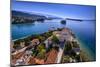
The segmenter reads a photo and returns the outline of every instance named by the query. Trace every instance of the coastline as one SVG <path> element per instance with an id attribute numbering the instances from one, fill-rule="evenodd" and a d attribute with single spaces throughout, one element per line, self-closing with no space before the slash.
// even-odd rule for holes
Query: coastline
<path id="1" fill-rule="evenodd" d="M 12 39 L 12 41 L 16 41 L 17 40 L 26 38 L 32 35 L 28 35 L 17 39 Z"/>
<path id="2" fill-rule="evenodd" d="M 80 49 L 81 48 L 83 52 L 85 52 L 88 57 L 90 60 L 91 61 L 95 61 L 95 58 L 94 60 L 95 56 L 93 56 L 93 52 L 85 45 L 86 44 L 82 42 L 78 37 L 78 35 L 76 39 L 79 41 L 80 45 Z"/>
<path id="3" fill-rule="evenodd" d="M 78 40 L 78 41 L 80 45 L 81 50 L 86 53 L 86 54 L 90 60 L 90 61 L 94 61 L 95 60 L 95 56 L 93 56 L 93 52 L 84 44 L 86 43 L 83 43 L 79 37 L 80 36 L 75 35 L 77 40 Z M 32 35 L 27 35 L 27 36 L 22 37 L 17 39 L 11 40 L 14 41 L 21 39 L 27 38 Z M 46 32 L 48 32 L 47 30 Z M 35 34 L 31 34 L 33 35 Z M 42 34 L 42 33 L 41 32 L 41 34 Z"/>

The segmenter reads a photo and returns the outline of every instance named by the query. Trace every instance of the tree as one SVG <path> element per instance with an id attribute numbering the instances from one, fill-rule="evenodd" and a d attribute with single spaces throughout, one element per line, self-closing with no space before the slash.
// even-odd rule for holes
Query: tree
<path id="1" fill-rule="evenodd" d="M 39 52 L 43 50 L 41 49 L 45 49 L 45 44 L 42 44 L 38 45 L 37 49 Z"/>
<path id="2" fill-rule="evenodd" d="M 34 49 L 32 51 L 32 56 L 36 56 L 38 53 L 38 51 Z"/>
<path id="3" fill-rule="evenodd" d="M 54 43 L 59 44 L 59 39 L 54 35 L 53 34 L 52 40 Z"/>
<path id="4" fill-rule="evenodd" d="M 46 51 L 45 46 L 45 44 L 40 44 L 37 48 L 38 51 L 37 58 L 43 59 L 45 56 Z"/>
<path id="5" fill-rule="evenodd" d="M 76 40 L 76 42 L 72 41 L 74 49 L 75 48 L 79 48 L 79 44 L 78 44 Z"/>
<path id="6" fill-rule="evenodd" d="M 66 63 L 70 62 L 70 58 L 67 54 L 67 56 L 63 56 L 62 61 L 62 63 Z"/>
<path id="7" fill-rule="evenodd" d="M 37 54 L 37 58 L 42 59 L 46 58 L 45 57 L 46 50 L 44 49 L 43 49 Z"/>
<path id="8" fill-rule="evenodd" d="M 61 24 L 66 24 L 66 20 L 61 20 Z"/>
<path id="9" fill-rule="evenodd" d="M 71 46 L 70 42 L 66 42 L 68 43 L 65 43 L 65 49 L 63 50 L 68 51 L 72 50 L 72 46 Z"/>

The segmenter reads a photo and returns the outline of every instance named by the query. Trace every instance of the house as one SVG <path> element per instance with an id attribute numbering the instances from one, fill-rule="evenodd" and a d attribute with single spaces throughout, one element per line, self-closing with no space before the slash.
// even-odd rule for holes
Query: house
<path id="1" fill-rule="evenodd" d="M 25 54 L 30 55 L 33 53 L 32 51 L 28 50 L 25 52 Z"/>
<path id="2" fill-rule="evenodd" d="M 44 64 L 44 59 L 39 59 L 35 58 L 35 63 L 38 64 Z"/>
<path id="3" fill-rule="evenodd" d="M 25 64 L 24 59 L 22 56 L 21 58 L 16 61 L 15 65 L 24 65 Z"/>
<path id="4" fill-rule="evenodd" d="M 12 54 L 14 51 L 15 53 L 15 48 L 13 48 L 14 42 L 13 43 L 12 41 L 10 46 Z"/>
<path id="5" fill-rule="evenodd" d="M 28 62 L 28 64 L 44 64 L 44 59 L 40 59 L 36 58 L 34 56 L 30 57 L 30 60 Z"/>
<path id="6" fill-rule="evenodd" d="M 31 41 L 32 45 L 38 45 L 40 43 L 39 39 L 34 39 Z"/>
<path id="7" fill-rule="evenodd" d="M 25 52 L 21 52 L 15 55 L 13 55 L 13 60 L 12 61 L 14 62 L 11 62 L 15 65 L 23 65 L 27 64 L 27 63 L 29 60 L 31 56 L 32 52 L 30 51 L 23 51 Z"/>
<path id="8" fill-rule="evenodd" d="M 33 56 L 31 57 L 30 57 L 29 61 L 26 63 L 31 64 L 35 64 L 35 57 Z"/>
<path id="9" fill-rule="evenodd" d="M 25 42 L 20 42 L 20 45 L 22 48 L 25 47 Z"/>
<path id="10" fill-rule="evenodd" d="M 52 44 L 52 37 L 49 37 L 48 40 L 48 44 Z"/>
<path id="11" fill-rule="evenodd" d="M 74 38 L 73 37 L 71 34 L 71 32 L 68 28 L 64 28 L 61 32 L 62 37 L 67 41 L 73 41 Z"/>
<path id="12" fill-rule="evenodd" d="M 56 63 L 57 55 L 58 55 L 58 51 L 54 49 L 51 50 L 51 51 L 46 54 L 46 59 L 45 64 L 49 64 Z"/>
<path id="13" fill-rule="evenodd" d="M 55 31 L 54 30 L 53 35 L 57 35 L 55 36 L 59 37 L 61 33 L 60 31 Z"/>
<path id="14" fill-rule="evenodd" d="M 16 54 L 12 55 L 12 65 L 18 65 L 22 60 L 19 59 L 24 55 L 24 51 L 22 52 L 20 52 Z"/>
<path id="15" fill-rule="evenodd" d="M 26 47 L 23 48 L 19 50 L 17 50 L 13 53 L 11 54 L 14 55 L 15 55 L 19 53 L 23 52 L 28 48 Z"/>

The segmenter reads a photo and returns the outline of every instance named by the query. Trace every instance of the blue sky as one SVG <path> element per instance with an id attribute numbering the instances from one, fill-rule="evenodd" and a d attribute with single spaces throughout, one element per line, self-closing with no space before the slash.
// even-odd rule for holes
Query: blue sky
<path id="1" fill-rule="evenodd" d="M 25 2 L 13 1 L 12 4 L 11 9 L 14 10 L 22 11 L 32 13 L 40 13 L 45 14 L 52 15 L 64 18 L 68 18 L 66 17 L 70 18 L 74 18 L 89 19 L 95 19 L 95 15 L 97 14 L 95 14 L 96 10 L 96 7 L 94 6 L 88 6 L 84 5 L 83 7 L 83 5 L 79 5 L 65 4 L 53 4 L 47 3 L 33 2 Z"/>

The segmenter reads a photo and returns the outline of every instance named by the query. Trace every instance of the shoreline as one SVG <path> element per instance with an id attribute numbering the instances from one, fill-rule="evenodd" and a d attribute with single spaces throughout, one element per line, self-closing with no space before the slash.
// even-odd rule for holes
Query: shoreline
<path id="1" fill-rule="evenodd" d="M 11 39 L 12 41 L 16 41 L 17 40 L 26 38 L 33 35 L 38 35 L 36 34 L 32 34 L 19 38 L 15 39 Z M 39 35 L 47 32 L 52 31 L 59 29 L 63 29 L 62 28 L 59 28 L 50 30 L 40 33 L 39 34 Z"/>
<path id="2" fill-rule="evenodd" d="M 86 44 L 82 42 L 78 35 L 75 35 L 77 40 L 79 41 L 81 50 L 86 53 L 86 54 L 90 60 L 96 60 L 94 58 L 96 57 L 94 56 L 92 51 L 85 45 Z M 17 39 L 15 39 L 11 41 L 16 41 L 20 39 L 28 38 L 30 36 L 35 35 L 37 34 L 30 34 L 32 35 L 28 35 Z M 52 31 L 54 31 L 53 29 Z M 46 32 L 48 32 L 47 30 Z M 43 34 L 42 32 L 41 34 Z M 44 31 L 44 33 L 45 33 L 45 32 Z"/>
<path id="3" fill-rule="evenodd" d="M 95 56 L 93 56 L 93 52 L 85 45 L 86 44 L 82 42 L 78 37 L 77 35 L 77 40 L 78 40 L 80 44 L 80 48 L 81 48 L 83 52 L 85 52 L 88 57 L 90 60 L 90 61 L 94 61 L 95 59 L 94 60 Z"/>
<path id="4" fill-rule="evenodd" d="M 12 39 L 12 41 L 16 41 L 17 40 L 26 38 L 32 35 L 28 35 L 17 39 Z"/>

